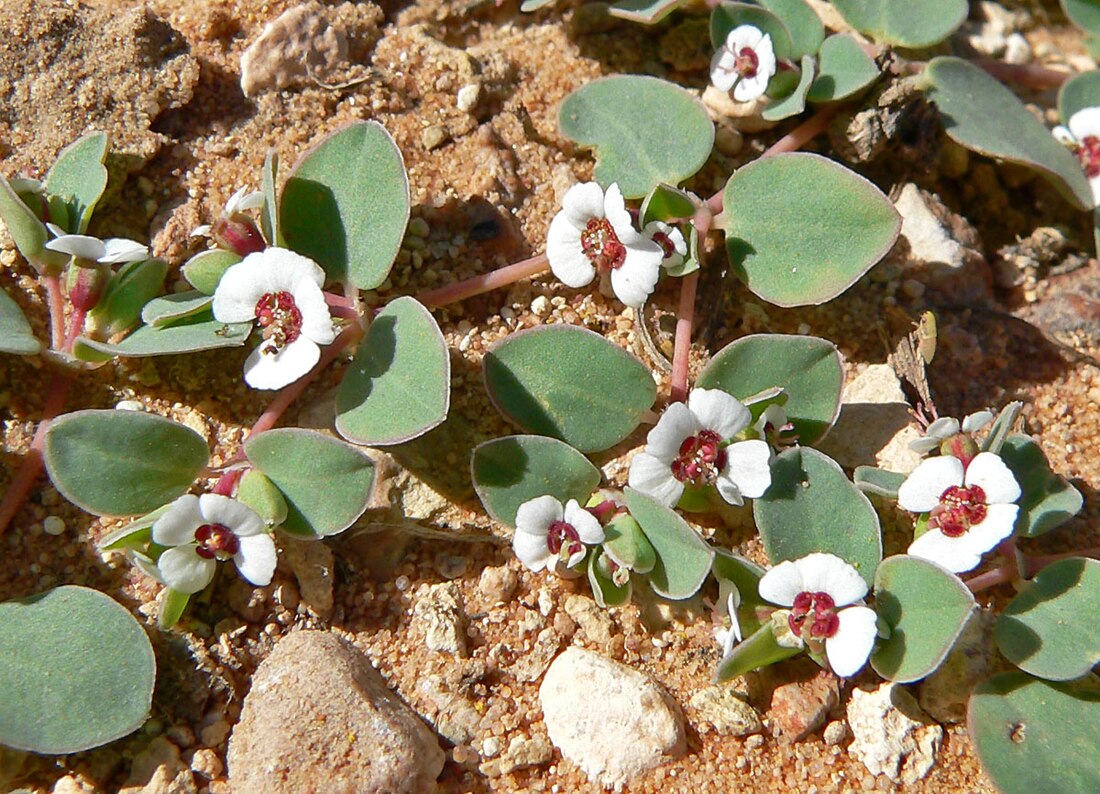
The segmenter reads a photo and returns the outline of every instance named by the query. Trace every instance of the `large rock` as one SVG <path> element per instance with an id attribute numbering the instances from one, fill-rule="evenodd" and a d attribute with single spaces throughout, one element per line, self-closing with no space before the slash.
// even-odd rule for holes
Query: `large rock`
<path id="1" fill-rule="evenodd" d="M 640 774 L 682 755 L 686 749 L 683 716 L 673 699 L 647 676 L 591 651 L 571 646 L 554 660 L 547 672 L 539 692 L 546 727 L 551 741 L 565 757 L 581 768 L 591 780 L 617 790 Z"/>
<path id="2" fill-rule="evenodd" d="M 337 635 L 320 631 L 299 631 L 284 638 L 256 671 L 238 723 L 233 732 L 228 753 L 229 781 L 234 791 L 245 793 L 284 794 L 322 790 L 329 794 L 391 794 L 433 791 L 446 758 L 434 734 L 388 687 L 364 655 Z"/>
<path id="3" fill-rule="evenodd" d="M 859 759 L 873 775 L 885 774 L 892 780 L 910 784 L 926 776 L 934 764 L 935 754 L 943 739 L 943 728 L 934 722 L 922 711 L 913 697 L 899 684 L 887 682 L 872 691 L 854 690 L 847 708 L 847 718 L 854 738 L 848 752 Z"/>

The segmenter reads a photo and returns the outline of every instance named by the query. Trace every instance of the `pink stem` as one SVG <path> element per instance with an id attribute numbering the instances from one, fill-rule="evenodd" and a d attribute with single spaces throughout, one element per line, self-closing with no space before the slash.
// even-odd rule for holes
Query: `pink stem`
<path id="1" fill-rule="evenodd" d="M 998 567 L 994 569 L 970 578 L 964 582 L 971 592 L 976 593 L 994 586 L 1012 581 L 1016 578 L 1017 573 L 1015 564 Z"/>
<path id="2" fill-rule="evenodd" d="M 24 504 L 43 467 L 44 461 L 42 450 L 46 432 L 52 419 L 60 414 L 66 402 L 72 383 L 71 376 L 59 373 L 54 375 L 48 390 L 48 396 L 30 448 L 23 460 L 22 465 L 0 502 L 0 536 L 4 533 L 8 525 L 17 514 Z"/>
<path id="3" fill-rule="evenodd" d="M 51 350 L 61 350 L 64 343 L 65 326 L 64 321 L 64 305 L 59 276 L 55 274 L 44 274 L 43 279 L 47 292 L 50 318 Z"/>
<path id="4" fill-rule="evenodd" d="M 323 292 L 325 300 L 328 306 L 332 307 L 349 308 L 353 308 L 353 301 L 345 296 L 333 294 L 334 293 Z"/>
<path id="5" fill-rule="evenodd" d="M 334 316 L 347 319 L 358 320 L 360 316 L 356 309 L 351 307 L 336 305 L 330 305 L 330 313 Z"/>
<path id="6" fill-rule="evenodd" d="M 238 482 L 244 474 L 244 469 L 237 468 L 224 472 L 219 479 L 212 490 L 212 493 L 228 497 L 232 495 L 235 488 Z"/>
<path id="7" fill-rule="evenodd" d="M 74 342 L 83 329 L 84 324 L 87 313 L 87 309 L 74 308 L 69 320 L 69 327 L 62 348 L 64 352 L 71 353 Z"/>
<path id="8" fill-rule="evenodd" d="M 778 154 L 796 151 L 800 149 L 825 129 L 838 110 L 837 106 L 826 106 L 802 124 L 777 141 L 761 155 L 761 159 Z"/>
<path id="9" fill-rule="evenodd" d="M 276 424 L 287 409 L 301 394 L 318 374 L 327 366 L 349 345 L 355 341 L 364 333 L 360 325 L 353 325 L 344 329 L 332 344 L 324 348 L 320 359 L 310 372 L 298 380 L 281 390 L 252 427 L 247 438 L 250 438 L 271 428 Z"/>
<path id="10" fill-rule="evenodd" d="M 1012 83 L 1036 90 L 1044 90 L 1060 86 L 1074 74 L 1058 71 L 1031 64 L 1012 64 L 992 59 L 981 59 L 973 62 L 991 75 L 1003 82 Z"/>
<path id="11" fill-rule="evenodd" d="M 422 293 L 416 299 L 428 308 L 437 308 L 511 284 L 522 279 L 539 274 L 548 268 L 548 262 L 545 254 L 539 254 L 530 258 L 472 278 Z"/>
<path id="12" fill-rule="evenodd" d="M 689 374 L 690 350 L 695 300 L 699 276 L 699 271 L 697 270 L 682 278 L 675 335 L 670 390 L 670 402 L 680 402 L 687 399 L 687 383 Z"/>

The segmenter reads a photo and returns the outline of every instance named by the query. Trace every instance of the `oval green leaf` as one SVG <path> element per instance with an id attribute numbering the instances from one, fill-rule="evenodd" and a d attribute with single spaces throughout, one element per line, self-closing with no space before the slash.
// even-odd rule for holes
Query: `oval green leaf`
<path id="1" fill-rule="evenodd" d="M 608 9 L 609 15 L 643 24 L 654 25 L 682 4 L 683 0 L 619 0 Z"/>
<path id="2" fill-rule="evenodd" d="M 710 22 L 711 45 L 716 49 L 725 45 L 729 32 L 742 25 L 751 25 L 765 32 L 771 37 L 774 52 L 777 60 L 785 60 L 795 58 L 794 47 L 790 32 L 781 20 L 769 10 L 748 3 L 736 2 L 720 2 L 712 11 Z"/>
<path id="3" fill-rule="evenodd" d="M 278 156 L 274 150 L 269 150 L 264 161 L 261 189 L 263 201 L 260 211 L 261 230 L 265 240 L 272 246 L 284 246 L 278 222 L 278 205 L 276 195 L 276 191 L 278 167 Z"/>
<path id="4" fill-rule="evenodd" d="M 475 491 L 490 517 L 506 526 L 514 527 L 516 512 L 524 502 L 549 494 L 564 503 L 573 498 L 583 505 L 600 483 L 601 473 L 587 458 L 571 446 L 554 438 L 534 435 L 518 435 L 489 440 L 477 446 L 471 455 L 471 476 Z"/>
<path id="5" fill-rule="evenodd" d="M 104 594 L 86 587 L 64 586 L 30 598 L 0 603 L 0 692 L 4 693 L 0 717 L 0 745 L 41 754 L 56 755 L 75 753 L 105 744 L 137 730 L 149 715 L 156 673 L 155 653 L 143 628 L 125 608 Z"/>
<path id="6" fill-rule="evenodd" d="M 800 444 L 814 444 L 825 435 L 835 422 L 839 414 L 844 378 L 840 355 L 835 345 L 827 340 L 809 336 L 761 334 L 748 336 L 734 341 L 716 354 L 698 377 L 696 386 L 700 388 L 719 388 L 743 401 L 774 386 L 780 388 L 788 395 L 784 410 L 799 435 Z"/>
<path id="7" fill-rule="evenodd" d="M 353 442 L 375 446 L 398 444 L 420 436 L 444 421 L 448 412 L 450 397 L 450 358 L 446 342 L 430 312 L 412 297 L 402 297 L 391 302 L 375 317 L 350 366 L 338 391 L 336 409 L 336 427 L 339 433 Z"/>
<path id="8" fill-rule="evenodd" d="M 784 560 L 794 560 L 815 552 L 832 553 L 852 564 L 868 583 L 872 585 L 875 571 L 882 558 L 882 545 L 879 519 L 869 500 L 848 480 L 840 466 L 826 455 L 809 447 L 793 447 L 778 455 L 772 463 L 772 482 L 765 494 L 753 502 L 754 517 L 770 561 L 774 564 Z"/>
<path id="9" fill-rule="evenodd" d="M 87 325 L 90 332 L 102 338 L 109 338 L 128 330 L 137 324 L 144 306 L 162 291 L 168 268 L 167 263 L 160 259 L 151 259 L 138 262 L 126 263 L 111 279 L 100 303 L 88 314 Z"/>
<path id="10" fill-rule="evenodd" d="M 598 605 L 603 608 L 625 605 L 630 599 L 632 592 L 632 583 L 630 578 L 621 586 L 615 584 L 611 577 L 610 568 L 606 567 L 608 562 L 601 547 L 597 546 L 590 551 L 587 562 L 587 574 L 594 598 Z"/>
<path id="11" fill-rule="evenodd" d="M 906 479 L 907 475 L 900 473 L 868 466 L 857 466 L 853 474 L 853 479 L 855 486 L 865 493 L 870 493 L 896 500 L 899 488 Z"/>
<path id="12" fill-rule="evenodd" d="M 150 301 L 142 308 L 141 318 L 144 323 L 158 327 L 167 326 L 178 320 L 193 316 L 202 312 L 211 306 L 213 297 L 196 290 L 161 296 Z"/>
<path id="13" fill-rule="evenodd" d="M 886 679 L 901 683 L 909 683 L 930 675 L 941 665 L 962 632 L 968 619 L 978 609 L 973 595 L 958 577 L 933 562 L 903 555 L 886 558 L 879 566 L 875 574 L 874 603 L 876 614 L 892 629 L 889 638 L 879 641 L 871 658 L 872 667 Z"/>
<path id="14" fill-rule="evenodd" d="M 783 24 L 790 35 L 792 44 L 791 58 L 796 60 L 808 55 L 816 55 L 825 37 L 824 25 L 816 12 L 803 0 L 759 0 L 760 4 L 772 12 Z"/>
<path id="15" fill-rule="evenodd" d="M 636 520 L 655 551 L 657 561 L 648 576 L 651 588 L 660 596 L 672 600 L 684 600 L 696 594 L 710 572 L 715 551 L 679 514 L 645 494 L 628 487 L 624 491 L 625 501 L 632 517 Z"/>
<path id="16" fill-rule="evenodd" d="M 49 237 L 46 227 L 18 195 L 4 176 L 0 174 L 0 214 L 18 250 L 27 260 L 33 264 L 49 253 L 44 246 Z"/>
<path id="17" fill-rule="evenodd" d="M 795 656 L 803 652 L 803 648 L 778 645 L 771 621 L 767 621 L 742 642 L 736 645 L 730 654 L 722 660 L 715 677 L 717 682 L 727 681 L 749 672 Z"/>
<path id="18" fill-rule="evenodd" d="M 652 571 L 657 562 L 656 551 L 646 537 L 637 521 L 628 513 L 623 512 L 618 514 L 605 525 L 605 539 L 602 546 L 607 555 L 618 565 L 636 573 L 645 574 Z"/>
<path id="19" fill-rule="evenodd" d="M 764 119 L 770 121 L 778 121 L 799 114 L 805 109 L 806 97 L 814 79 L 816 65 L 814 59 L 808 55 L 801 58 L 798 83 L 789 94 L 768 105 L 761 114 Z"/>
<path id="20" fill-rule="evenodd" d="M 1063 125 L 1067 124 L 1069 119 L 1077 112 L 1087 108 L 1100 106 L 1100 71 L 1089 71 L 1075 75 L 1064 83 L 1060 89 L 1058 95 L 1057 104 Z M 1096 7 L 1100 12 L 1100 2 Z"/>
<path id="21" fill-rule="evenodd" d="M 1094 34 L 1100 34 L 1100 3 L 1095 0 L 1061 0 L 1062 7 L 1067 17 L 1076 25 L 1085 31 Z"/>
<path id="22" fill-rule="evenodd" d="M 552 325 L 518 332 L 494 344 L 484 356 L 484 380 L 490 398 L 504 416 L 529 432 L 556 437 L 584 452 L 602 451 L 623 440 L 635 429 L 656 398 L 656 387 L 647 368 L 633 356 L 594 332 L 568 325 Z"/>
<path id="23" fill-rule="evenodd" d="M 1073 685 L 1050 684 L 1016 671 L 995 676 L 979 685 L 970 699 L 968 710 L 968 732 L 984 769 L 1002 794 L 1035 794 L 1052 791 L 1062 794 L 1094 794 L 1100 790 L 1100 767 L 1097 763 L 1097 749 L 1100 745 L 1100 691 L 1095 678 Z"/>
<path id="24" fill-rule="evenodd" d="M 79 507 L 94 514 L 120 516 L 147 513 L 173 500 L 187 491 L 209 460 L 209 451 L 205 440 L 191 429 L 162 417 L 142 412 L 107 410 L 79 410 L 55 419 L 47 429 L 44 446 L 45 465 L 51 480 L 60 493 Z"/>
<path id="25" fill-rule="evenodd" d="M 233 265 L 241 261 L 242 257 L 234 252 L 223 249 L 216 248 L 201 252 L 192 257 L 182 268 L 182 273 L 185 279 L 197 290 L 208 295 L 213 295 L 223 274 Z"/>
<path id="26" fill-rule="evenodd" d="M 246 440 L 244 449 L 249 461 L 275 484 L 286 500 L 288 512 L 282 528 L 289 533 L 308 538 L 318 538 L 340 533 L 352 525 L 363 513 L 371 497 L 375 473 L 374 462 L 358 449 L 324 434 L 299 428 L 281 428 L 267 431 Z"/>
<path id="27" fill-rule="evenodd" d="M 264 520 L 268 527 L 278 527 L 286 520 L 288 513 L 288 506 L 281 492 L 270 479 L 257 469 L 251 469 L 242 476 L 237 489 L 236 498 L 256 512 Z"/>
<path id="28" fill-rule="evenodd" d="M 108 140 L 105 132 L 93 132 L 82 137 L 64 148 L 51 168 L 44 183 L 47 195 L 60 197 L 67 206 L 71 227 L 67 228 L 70 233 L 83 234 L 87 229 L 93 212 L 107 185 L 108 173 L 103 164 L 107 149 Z"/>
<path id="29" fill-rule="evenodd" d="M 835 34 L 824 41 L 820 49 L 817 76 L 807 95 L 807 101 L 822 103 L 845 99 L 866 88 L 880 76 L 880 72 L 874 61 L 851 35 Z"/>
<path id="30" fill-rule="evenodd" d="M 367 121 L 352 124 L 327 137 L 305 155 L 293 169 L 284 188 L 278 214 L 279 226 L 289 248 L 314 260 L 325 270 L 329 280 L 352 284 L 361 289 L 373 289 L 385 281 L 399 250 L 410 215 L 410 197 L 407 177 L 401 152 L 388 132 L 378 122 Z"/>
<path id="31" fill-rule="evenodd" d="M 1082 494 L 1064 478 L 1053 472 L 1042 450 L 1033 440 L 1026 436 L 1016 434 L 1007 436 L 1000 450 L 1001 457 L 1016 477 L 1022 492 L 1015 529 L 1016 533 L 1029 537 L 1036 537 L 1060 526 L 1080 512 L 1084 503 Z"/>
<path id="32" fill-rule="evenodd" d="M 616 182 L 625 198 L 642 198 L 659 183 L 675 185 L 694 175 L 705 164 L 713 146 L 715 131 L 705 108 L 697 98 L 675 84 L 653 77 L 630 75 L 604 77 L 588 83 L 565 98 L 559 110 L 558 121 L 560 131 L 577 144 L 596 149 L 595 180 L 605 187 Z"/>
<path id="33" fill-rule="evenodd" d="M 34 335 L 29 323 L 17 303 L 4 291 L 0 289 L 0 352 L 4 352 L 19 355 L 35 355 L 42 349 L 42 344 Z"/>
<path id="34" fill-rule="evenodd" d="M 1037 170 L 1069 201 L 1081 209 L 1091 209 L 1095 204 L 1083 170 L 1072 153 L 1055 139 L 1049 129 L 1029 112 L 1015 94 L 980 68 L 961 59 L 952 57 L 937 57 L 930 62 L 924 72 L 927 96 L 938 108 L 947 134 L 962 146 L 984 155 L 1020 164 Z"/>
<path id="35" fill-rule="evenodd" d="M 244 344 L 253 328 L 251 323 L 226 324 L 213 319 L 212 314 L 208 310 L 165 327 L 143 326 L 117 344 L 112 344 L 80 337 L 74 347 L 74 355 L 83 360 L 103 360 L 103 356 L 144 357 L 185 353 L 228 347 L 238 347 Z"/>
<path id="36" fill-rule="evenodd" d="M 844 18 L 852 27 L 882 43 L 917 49 L 933 46 L 946 39 L 966 18 L 968 7 L 966 0 L 923 0 L 919 3 L 914 3 L 909 0 L 834 0 L 833 4 Z"/>
<path id="37" fill-rule="evenodd" d="M 1095 618 L 1100 612 L 1100 561 L 1083 558 L 1069 558 L 1051 564 L 1034 576 L 1005 608 L 995 624 L 994 637 L 1003 655 L 1026 672 L 1047 680 L 1064 681 L 1080 678 L 1100 662 L 1100 626 Z"/>
<path id="38" fill-rule="evenodd" d="M 733 173 L 724 190 L 726 247 L 735 270 L 752 292 L 772 303 L 785 307 L 822 304 L 844 292 L 891 249 L 900 231 L 901 219 L 890 201 L 873 183 L 818 154 L 790 153 L 757 160 Z"/>

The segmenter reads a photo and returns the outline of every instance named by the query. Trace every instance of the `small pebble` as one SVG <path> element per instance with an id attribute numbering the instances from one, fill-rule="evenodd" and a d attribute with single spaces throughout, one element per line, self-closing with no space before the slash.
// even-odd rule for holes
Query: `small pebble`
<path id="1" fill-rule="evenodd" d="M 65 522 L 59 516 L 48 516 L 43 522 L 43 529 L 47 534 L 55 536 L 63 534 L 66 528 Z"/>
<path id="2" fill-rule="evenodd" d="M 467 112 L 473 109 L 477 104 L 480 94 L 480 84 L 475 83 L 465 85 L 459 89 L 456 100 L 457 108 L 463 112 Z"/>
<path id="3" fill-rule="evenodd" d="M 539 295 L 531 302 L 530 306 L 532 313 L 539 317 L 544 317 L 550 313 L 551 309 L 551 304 L 549 299 L 543 295 Z"/>
<path id="4" fill-rule="evenodd" d="M 846 723 L 842 720 L 836 720 L 828 724 L 824 730 L 823 735 L 823 739 L 826 745 L 831 746 L 836 746 L 842 743 L 848 737 L 848 728 Z"/>
<path id="5" fill-rule="evenodd" d="M 421 217 L 415 217 L 408 223 L 408 231 L 409 235 L 421 238 L 428 238 L 430 231 L 430 227 L 427 221 Z"/>
<path id="6" fill-rule="evenodd" d="M 424 129 L 421 134 L 421 142 L 424 148 L 429 151 L 437 148 L 443 145 L 446 140 L 447 134 L 444 128 L 438 125 L 433 125 Z"/>
<path id="7" fill-rule="evenodd" d="M 140 411 L 144 410 L 144 406 L 140 401 L 134 400 L 122 400 L 116 404 L 115 409 L 117 410 L 132 411 Z"/>
<path id="8" fill-rule="evenodd" d="M 501 747 L 501 743 L 498 737 L 494 736 L 491 736 L 482 742 L 482 756 L 488 758 L 496 756 L 500 751 Z"/>

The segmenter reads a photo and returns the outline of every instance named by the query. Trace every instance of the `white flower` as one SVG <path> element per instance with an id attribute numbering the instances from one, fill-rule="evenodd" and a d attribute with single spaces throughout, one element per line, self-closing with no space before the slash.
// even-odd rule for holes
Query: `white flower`
<path id="1" fill-rule="evenodd" d="M 324 282 L 324 271 L 311 260 L 289 250 L 273 247 L 249 255 L 225 271 L 213 296 L 213 316 L 220 322 L 233 323 L 257 320 L 263 329 L 263 340 L 245 362 L 245 382 L 256 389 L 278 389 L 301 378 L 313 368 L 320 356 L 319 345 L 330 344 L 337 335 L 321 287 Z"/>
<path id="2" fill-rule="evenodd" d="M 553 495 L 546 495 L 524 502 L 517 511 L 513 547 L 515 554 L 526 567 L 533 571 L 540 571 L 548 567 L 556 571 L 561 567 L 572 568 L 583 560 L 587 552 L 586 546 L 604 542 L 604 531 L 597 518 L 571 498 L 564 507 Z"/>
<path id="3" fill-rule="evenodd" d="M 86 235 L 68 234 L 60 226 L 50 223 L 46 225 L 56 237 L 45 244 L 45 248 L 79 258 L 106 264 L 112 264 L 139 261 L 149 258 L 148 247 L 126 238 L 110 238 L 103 240 Z"/>
<path id="4" fill-rule="evenodd" d="M 617 184 L 612 184 L 605 193 L 598 183 L 574 184 L 563 198 L 563 209 L 553 218 L 548 232 L 546 253 L 551 269 L 556 277 L 570 287 L 582 287 L 590 283 L 599 271 L 609 274 L 614 294 L 625 304 L 636 308 L 642 305 L 655 288 L 664 254 L 660 246 L 647 236 L 636 231 Z"/>
<path id="5" fill-rule="evenodd" d="M 715 638 L 722 647 L 723 653 L 723 659 L 730 655 L 735 644 L 741 642 L 743 638 L 737 610 L 741 603 L 741 597 L 738 589 L 734 583 L 726 579 L 719 579 L 719 598 L 713 609 L 714 617 L 723 623 L 727 617 L 730 624 L 728 628 L 723 625 L 715 630 Z"/>
<path id="6" fill-rule="evenodd" d="M 1086 175 L 1093 195 L 1094 203 L 1100 203 L 1100 107 L 1089 107 L 1078 111 L 1071 116 L 1067 126 L 1054 127 L 1053 134 L 1056 139 L 1073 150 L 1079 161 Z"/>
<path id="7" fill-rule="evenodd" d="M 171 547 L 161 554 L 157 566 L 165 584 L 177 591 L 190 594 L 201 591 L 213 578 L 217 561 L 232 558 L 242 576 L 254 585 L 263 586 L 270 583 L 276 564 L 276 552 L 273 539 L 265 532 L 263 519 L 243 503 L 222 495 L 208 493 L 201 496 L 187 495 L 178 498 L 152 526 L 152 540 L 158 544 Z"/>
<path id="8" fill-rule="evenodd" d="M 652 221 L 645 226 L 644 233 L 660 247 L 663 255 L 662 266 L 666 268 L 672 268 L 679 267 L 685 260 L 688 250 L 688 246 L 683 234 L 679 229 L 661 221 Z"/>
<path id="9" fill-rule="evenodd" d="M 898 489 L 898 504 L 904 509 L 918 513 L 930 513 L 928 530 L 910 545 L 908 554 L 938 563 L 954 573 L 969 571 L 978 565 L 983 555 L 1012 533 L 1019 508 L 1015 503 L 1022 493 L 1014 476 L 999 456 L 983 451 L 966 466 L 955 456 L 940 456 L 923 461 Z"/>
<path id="10" fill-rule="evenodd" d="M 782 562 L 764 575 L 758 586 L 761 597 L 773 603 L 789 608 L 788 625 L 794 636 L 811 645 L 823 643 L 829 664 L 835 674 L 842 677 L 851 677 L 863 667 L 870 655 L 877 633 L 877 615 L 872 609 L 857 604 L 867 593 L 869 587 L 853 566 L 833 554 L 813 553 L 797 560 Z"/>
<path id="11" fill-rule="evenodd" d="M 771 484 L 770 450 L 766 442 L 754 439 L 723 445 L 750 424 L 751 414 L 741 402 L 727 393 L 717 389 L 694 389 L 685 403 L 672 403 L 648 435 L 646 449 L 632 460 L 628 478 L 630 486 L 671 507 L 680 500 L 686 486 L 700 487 L 714 485 L 725 502 L 735 505 L 743 505 L 743 497 L 760 497 Z"/>
<path id="12" fill-rule="evenodd" d="M 249 191 L 247 187 L 240 187 L 230 198 L 226 203 L 223 210 L 222 217 L 229 218 L 240 212 L 261 207 L 264 201 L 262 191 Z M 204 224 L 194 228 L 189 236 L 209 236 L 212 229 L 211 224 Z"/>
<path id="13" fill-rule="evenodd" d="M 712 59 L 710 72 L 712 82 L 718 89 L 732 93 L 734 100 L 744 102 L 754 100 L 763 95 L 771 78 L 776 73 L 776 61 L 770 36 L 752 25 L 742 25 L 729 32 L 724 46 L 720 47 Z"/>
<path id="14" fill-rule="evenodd" d="M 921 454 L 925 454 L 939 448 L 943 442 L 961 433 L 972 434 L 978 432 L 990 423 L 994 418 L 992 412 L 984 410 L 966 416 L 960 426 L 959 421 L 952 417 L 942 417 L 932 422 L 927 428 L 923 437 L 914 440 L 909 443 L 909 448 Z"/>

